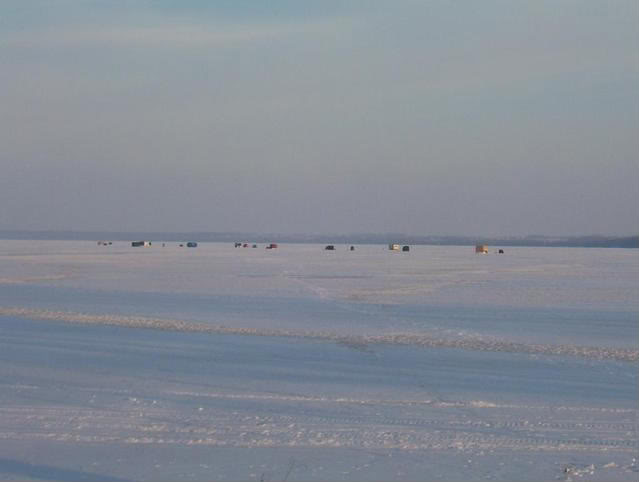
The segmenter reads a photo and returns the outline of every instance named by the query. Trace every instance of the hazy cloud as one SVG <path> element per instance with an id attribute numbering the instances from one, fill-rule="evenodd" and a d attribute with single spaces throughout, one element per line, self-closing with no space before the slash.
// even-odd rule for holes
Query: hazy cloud
<path id="1" fill-rule="evenodd" d="M 15 48 L 47 49 L 55 48 L 78 49 L 115 48 L 159 48 L 175 50 L 197 48 L 222 48 L 248 42 L 259 42 L 280 37 L 304 34 L 305 36 L 329 32 L 334 29 L 334 23 L 317 21 L 308 23 L 256 25 L 221 25 L 166 24 L 150 26 L 124 26 L 116 25 L 108 26 L 100 25 L 89 28 L 84 27 L 67 30 L 51 29 L 47 31 L 27 32 L 14 32 L 4 37 L 4 48 Z"/>

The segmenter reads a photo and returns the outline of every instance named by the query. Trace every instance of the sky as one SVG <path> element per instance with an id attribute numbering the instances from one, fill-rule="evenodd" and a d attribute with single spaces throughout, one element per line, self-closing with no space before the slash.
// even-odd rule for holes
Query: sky
<path id="1" fill-rule="evenodd" d="M 174 0 L 0 0 L 0 230 L 179 231 L 290 233 L 402 233 L 420 235 L 526 235 L 637 234 L 639 226 L 639 2 L 616 0 L 488 0 L 481 2 L 397 0 Z"/>

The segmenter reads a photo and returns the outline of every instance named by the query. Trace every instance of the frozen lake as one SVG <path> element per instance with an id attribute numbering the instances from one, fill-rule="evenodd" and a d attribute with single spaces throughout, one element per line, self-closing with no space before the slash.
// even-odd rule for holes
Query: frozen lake
<path id="1" fill-rule="evenodd" d="M 636 250 L 557 248 L 505 248 L 506 254 L 476 255 L 472 247 L 413 246 L 409 253 L 391 252 L 384 246 L 359 246 L 352 252 L 341 246 L 328 253 L 322 246 L 285 244 L 276 249 L 234 248 L 232 244 L 203 243 L 193 250 L 155 241 L 152 248 L 132 248 L 122 241 L 103 248 L 92 242 L 0 241 L 0 479 L 129 480 L 637 480 L 637 442 L 639 333 L 639 254 Z"/>

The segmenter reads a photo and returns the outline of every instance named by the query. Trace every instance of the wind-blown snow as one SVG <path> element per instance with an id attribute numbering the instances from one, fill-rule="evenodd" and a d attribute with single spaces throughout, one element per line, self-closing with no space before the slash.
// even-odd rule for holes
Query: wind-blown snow
<path id="1" fill-rule="evenodd" d="M 304 338 L 336 342 L 357 348 L 365 348 L 369 345 L 379 344 L 412 345 L 434 348 L 452 348 L 479 351 L 498 351 L 535 354 L 574 356 L 595 359 L 610 359 L 624 361 L 639 361 L 639 350 L 590 346 L 539 344 L 525 344 L 461 333 L 456 338 L 444 338 L 425 333 L 395 333 L 380 335 L 348 335 L 326 332 L 317 332 L 298 330 L 286 330 L 231 327 L 178 320 L 138 317 L 139 316 L 98 315 L 19 308 L 0 308 L 0 316 L 18 317 L 90 325 L 98 324 L 171 331 L 229 334 L 259 336 Z"/>

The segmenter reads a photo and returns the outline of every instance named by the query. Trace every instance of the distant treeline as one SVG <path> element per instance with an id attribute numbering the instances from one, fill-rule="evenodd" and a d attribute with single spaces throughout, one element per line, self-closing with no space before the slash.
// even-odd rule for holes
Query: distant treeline
<path id="1" fill-rule="evenodd" d="M 122 241 L 143 240 L 177 242 L 189 241 L 210 242 L 244 242 L 267 243 L 273 242 L 288 243 L 371 244 L 381 244 L 396 243 L 416 245 L 446 245 L 469 246 L 480 244 L 492 246 L 563 247 L 596 247 L 639 248 L 639 235 L 621 237 L 600 235 L 578 236 L 549 236 L 499 237 L 443 236 L 409 235 L 398 233 L 370 234 L 278 234 L 222 232 L 184 232 L 180 233 L 158 232 L 92 232 L 70 231 L 8 231 L 0 231 L 0 239 L 31 240 L 81 240 L 96 241 L 101 240 Z"/>

